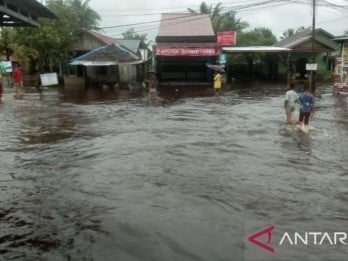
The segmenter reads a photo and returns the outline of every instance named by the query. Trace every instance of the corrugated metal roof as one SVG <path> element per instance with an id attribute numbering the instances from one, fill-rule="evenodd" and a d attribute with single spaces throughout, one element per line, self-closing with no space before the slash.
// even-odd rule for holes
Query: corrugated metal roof
<path id="1" fill-rule="evenodd" d="M 291 48 L 293 49 L 297 46 L 311 39 L 312 37 L 312 31 L 310 30 L 308 30 L 303 32 L 297 33 L 287 38 L 280 41 L 273 45 L 274 46 L 287 48 Z M 325 35 L 330 39 L 332 39 L 334 36 L 322 29 L 319 28 L 315 30 L 315 34 L 321 33 Z M 329 46 L 327 46 L 331 48 L 333 47 Z M 326 45 L 327 44 L 323 43 L 321 44 L 325 44 Z M 317 39 L 316 39 L 317 41 L 319 40 Z"/>
<path id="2" fill-rule="evenodd" d="M 57 19 L 56 15 L 36 0 L 2 0 L 0 3 L 0 15 L 3 19 L 0 19 L 0 26 L 38 26 L 37 18 L 46 18 Z"/>
<path id="3" fill-rule="evenodd" d="M 139 52 L 140 40 L 132 39 L 118 39 L 117 41 L 121 44 L 125 46 L 129 49 L 135 53 Z"/>
<path id="4" fill-rule="evenodd" d="M 89 31 L 86 33 L 88 33 L 92 35 L 96 38 L 100 40 L 103 44 L 108 45 L 113 44 L 118 42 L 118 40 L 117 39 L 100 33 L 95 31 Z"/>
<path id="5" fill-rule="evenodd" d="M 203 14 L 181 13 L 166 13 L 162 14 L 158 36 L 161 37 L 186 36 L 190 37 L 199 36 L 215 36 L 213 29 L 210 18 L 208 14 Z"/>
<path id="6" fill-rule="evenodd" d="M 230 53 L 275 53 L 290 52 L 293 50 L 289 48 L 278 47 L 272 46 L 249 46 L 247 47 L 224 47 L 222 48 L 223 52 Z"/>
<path id="7" fill-rule="evenodd" d="M 92 35 L 96 38 L 103 44 L 108 45 L 116 43 L 120 43 L 120 44 L 125 46 L 129 49 L 135 53 L 139 52 L 140 40 L 134 39 L 117 39 L 100 33 L 95 31 L 89 31 L 86 33 L 88 33 Z"/>
<path id="8" fill-rule="evenodd" d="M 311 32 L 309 31 L 304 31 L 306 32 L 297 33 L 291 36 L 276 43 L 273 46 L 279 47 L 290 48 L 295 46 L 301 43 L 306 41 L 311 38 Z"/>
<path id="9" fill-rule="evenodd" d="M 136 64 L 144 62 L 140 57 L 135 54 L 130 50 L 124 46 L 118 43 L 114 43 L 116 44 L 112 44 L 99 47 L 87 53 L 73 59 L 70 64 L 73 65 L 96 66 L 118 65 L 121 64 Z"/>
<path id="10" fill-rule="evenodd" d="M 337 41 L 348 41 L 348 36 L 339 36 L 337 37 L 336 37 L 332 40 Z"/>

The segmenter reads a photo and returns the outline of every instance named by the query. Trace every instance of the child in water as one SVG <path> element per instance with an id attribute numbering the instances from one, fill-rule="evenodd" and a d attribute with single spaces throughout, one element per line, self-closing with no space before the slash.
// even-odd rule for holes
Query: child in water
<path id="1" fill-rule="evenodd" d="M 153 100 L 157 99 L 156 98 L 158 85 L 156 74 L 154 71 L 150 71 L 148 72 L 149 76 L 149 80 L 147 81 L 147 85 L 150 99 Z"/>

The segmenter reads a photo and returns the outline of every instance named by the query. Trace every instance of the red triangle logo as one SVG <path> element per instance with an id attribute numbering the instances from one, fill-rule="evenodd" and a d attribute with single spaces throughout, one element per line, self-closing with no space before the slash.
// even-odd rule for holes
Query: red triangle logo
<path id="1" fill-rule="evenodd" d="M 248 240 L 252 243 L 270 252 L 274 253 L 275 249 L 268 244 L 270 243 L 272 236 L 272 231 L 273 231 L 275 227 L 273 225 L 262 230 L 257 232 L 249 237 Z M 266 234 L 268 239 L 266 244 L 256 239 L 264 235 L 265 234 Z"/>

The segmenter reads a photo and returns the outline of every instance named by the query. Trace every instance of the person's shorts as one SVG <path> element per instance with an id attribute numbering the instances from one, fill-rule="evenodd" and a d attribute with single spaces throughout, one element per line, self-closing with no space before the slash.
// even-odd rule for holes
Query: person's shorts
<path id="1" fill-rule="evenodd" d="M 300 112 L 299 117 L 299 122 L 304 122 L 305 125 L 309 124 L 309 120 L 311 113 L 312 112 Z"/>
<path id="2" fill-rule="evenodd" d="M 149 92 L 149 96 L 152 96 L 153 97 L 157 95 L 157 92 L 155 88 L 150 88 Z"/>
<path id="3" fill-rule="evenodd" d="M 285 106 L 286 113 L 287 112 L 294 112 L 295 108 L 294 106 Z"/>

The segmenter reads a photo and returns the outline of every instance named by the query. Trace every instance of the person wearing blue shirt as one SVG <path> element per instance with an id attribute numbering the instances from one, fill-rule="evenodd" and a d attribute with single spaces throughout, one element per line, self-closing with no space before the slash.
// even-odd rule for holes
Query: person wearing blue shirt
<path id="1" fill-rule="evenodd" d="M 300 108 L 299 121 L 301 125 L 302 130 L 307 131 L 309 130 L 309 120 L 311 116 L 312 115 L 313 115 L 315 108 L 314 106 L 315 102 L 314 98 L 310 92 L 310 91 L 308 88 L 307 90 L 299 95 Z"/>

